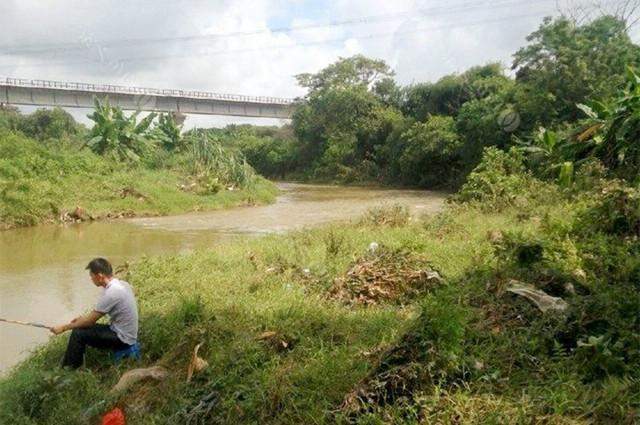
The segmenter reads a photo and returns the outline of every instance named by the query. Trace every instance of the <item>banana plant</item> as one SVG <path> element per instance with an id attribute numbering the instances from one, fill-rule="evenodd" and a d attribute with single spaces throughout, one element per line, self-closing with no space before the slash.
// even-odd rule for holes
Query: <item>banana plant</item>
<path id="1" fill-rule="evenodd" d="M 121 108 L 117 107 L 112 107 L 106 98 L 102 103 L 97 97 L 94 101 L 95 111 L 87 116 L 95 123 L 90 131 L 86 145 L 96 154 L 112 157 L 117 160 L 133 162 L 139 162 L 141 158 L 152 150 L 154 145 L 147 139 L 149 127 L 156 116 L 153 112 L 138 122 L 137 118 L 140 110 L 126 117 Z"/>
<path id="2" fill-rule="evenodd" d="M 583 156 L 592 156 L 597 158 L 616 175 L 633 180 L 638 179 L 640 171 L 640 77 L 630 67 L 627 72 L 628 86 L 614 102 L 608 105 L 598 102 L 594 102 L 589 105 L 577 105 L 588 118 L 587 124 L 576 136 L 572 144 L 577 147 Z"/>
<path id="3" fill-rule="evenodd" d="M 557 176 L 559 183 L 563 186 L 569 186 L 573 180 L 574 164 L 571 155 L 567 155 L 566 148 L 566 142 L 557 132 L 541 127 L 533 137 L 526 141 L 515 141 L 520 145 L 518 149 L 528 155 L 529 161 L 533 163 L 543 175 L 554 178 Z"/>
<path id="4" fill-rule="evenodd" d="M 171 114 L 160 114 L 154 128 L 151 133 L 152 137 L 159 142 L 164 149 L 171 152 L 182 149 L 183 146 L 181 133 L 182 129 L 182 125 L 178 125 L 173 115 Z"/>
<path id="5" fill-rule="evenodd" d="M 527 142 L 517 141 L 520 146 L 520 150 L 531 155 L 543 159 L 553 157 L 556 153 L 556 148 L 559 144 L 559 138 L 557 133 L 541 126 L 538 131 L 531 140 Z"/>

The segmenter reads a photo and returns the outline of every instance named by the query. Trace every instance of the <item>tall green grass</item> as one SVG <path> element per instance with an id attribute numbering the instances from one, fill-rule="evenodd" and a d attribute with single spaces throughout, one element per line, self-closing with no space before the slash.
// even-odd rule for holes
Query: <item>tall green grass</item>
<path id="1" fill-rule="evenodd" d="M 247 163 L 240 153 L 235 153 L 228 149 L 223 147 L 221 143 L 203 133 L 194 135 L 189 137 L 187 142 L 188 146 L 187 166 L 190 172 L 199 179 L 215 178 L 222 185 L 244 187 L 250 184 L 256 175 L 254 171 Z"/>

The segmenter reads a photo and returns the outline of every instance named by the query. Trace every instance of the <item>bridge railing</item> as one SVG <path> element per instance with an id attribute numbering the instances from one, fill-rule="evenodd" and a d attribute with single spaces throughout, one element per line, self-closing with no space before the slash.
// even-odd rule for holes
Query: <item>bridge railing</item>
<path id="1" fill-rule="evenodd" d="M 0 79 L 0 85 L 25 87 L 34 88 L 46 88 L 68 90 L 74 90 L 105 93 L 130 94 L 139 95 L 164 96 L 221 100 L 252 103 L 260 103 L 288 105 L 292 104 L 295 100 L 285 98 L 258 96 L 251 96 L 215 93 L 211 92 L 168 89 L 161 89 L 103 84 L 52 81 L 51 80 L 8 78 Z"/>

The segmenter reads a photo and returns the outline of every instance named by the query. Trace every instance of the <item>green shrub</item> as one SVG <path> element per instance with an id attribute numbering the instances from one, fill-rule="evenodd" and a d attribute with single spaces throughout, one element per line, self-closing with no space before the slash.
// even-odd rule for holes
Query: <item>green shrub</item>
<path id="1" fill-rule="evenodd" d="M 246 158 L 248 163 L 264 176 L 282 178 L 287 174 L 293 172 L 297 166 L 298 142 L 292 138 L 277 138 L 265 136 L 240 135 L 235 142 Z"/>
<path id="2" fill-rule="evenodd" d="M 407 224 L 410 219 L 410 213 L 407 206 L 399 204 L 395 204 L 390 206 L 384 206 L 369 208 L 364 214 L 360 221 L 360 223 L 364 225 L 385 226 L 402 226 Z"/>
<path id="3" fill-rule="evenodd" d="M 51 109 L 39 109 L 32 113 L 22 117 L 16 128 L 27 136 L 39 140 L 44 140 L 53 139 L 58 142 L 62 139 L 79 136 L 83 133 L 84 127 L 76 122 L 74 118 L 66 111 L 58 107 Z"/>
<path id="4" fill-rule="evenodd" d="M 574 286 L 583 286 L 585 278 L 583 268 L 583 261 L 575 241 L 563 235 L 536 231 L 505 231 L 498 240 L 494 242 L 494 252 L 498 262 L 498 271 L 502 274 L 534 285 L 553 295 L 560 296 L 572 296 L 574 292 Z"/>
<path id="5" fill-rule="evenodd" d="M 4 105 L 0 105 L 0 130 L 17 130 L 19 124 L 23 118 L 18 109 L 18 108 L 11 106 L 2 104 Z"/>
<path id="6" fill-rule="evenodd" d="M 396 160 L 395 167 L 398 171 L 401 181 L 407 184 L 429 187 L 443 186 L 457 178 L 462 171 L 462 167 L 460 155 L 461 141 L 455 129 L 454 121 L 452 117 L 434 115 L 428 116 L 426 122 L 419 122 L 414 124 L 400 136 L 398 143 L 402 144 L 403 152 Z"/>
<path id="7" fill-rule="evenodd" d="M 599 192 L 595 204 L 582 213 L 576 224 L 576 232 L 589 232 L 596 231 L 611 235 L 626 237 L 640 237 L 640 187 L 628 186 L 618 181 L 612 181 Z"/>
<path id="8" fill-rule="evenodd" d="M 550 295 L 561 297 L 570 304 L 564 316 L 546 318 L 530 306 L 520 305 L 518 314 L 524 317 L 530 344 L 527 349 L 531 355 L 547 356 L 557 363 L 558 349 L 562 352 L 562 361 L 553 367 L 569 369 L 586 382 L 599 381 L 609 376 L 624 376 L 635 373 L 632 366 L 640 359 L 640 334 L 636 331 L 640 325 L 640 300 L 636 278 L 640 269 L 640 245 L 635 237 L 628 236 L 628 220 L 614 219 L 624 212 L 628 212 L 629 190 L 607 190 L 600 200 L 589 205 L 565 210 L 565 218 L 571 225 L 547 223 L 537 229 L 506 231 L 495 241 L 496 275 L 500 280 L 517 279 L 533 285 Z M 614 225 L 620 221 L 624 222 L 623 226 Z"/>
<path id="9" fill-rule="evenodd" d="M 467 180 L 452 200 L 459 202 L 471 202 L 479 204 L 481 208 L 488 210 L 500 210 L 510 206 L 524 206 L 531 201 L 538 201 L 553 196 L 553 187 L 533 178 L 530 173 L 526 171 L 524 164 L 524 158 L 521 152 L 514 148 L 507 152 L 491 147 L 485 149 L 481 162 L 467 178 Z"/>
<path id="10" fill-rule="evenodd" d="M 600 191 L 607 182 L 606 178 L 607 170 L 601 162 L 595 158 L 590 158 L 582 163 L 577 169 L 574 176 L 572 189 L 574 193 L 586 193 L 589 197 L 594 192 Z"/>
<path id="11" fill-rule="evenodd" d="M 640 77 L 629 67 L 627 75 L 627 88 L 618 94 L 613 103 L 608 105 L 600 102 L 593 102 L 590 106 L 584 105 L 577 105 L 588 117 L 589 122 L 575 138 L 572 145 L 576 155 L 593 156 L 601 160 L 606 167 L 619 177 L 632 181 L 637 180 L 640 174 L 640 148 L 637 142 L 640 136 Z"/>

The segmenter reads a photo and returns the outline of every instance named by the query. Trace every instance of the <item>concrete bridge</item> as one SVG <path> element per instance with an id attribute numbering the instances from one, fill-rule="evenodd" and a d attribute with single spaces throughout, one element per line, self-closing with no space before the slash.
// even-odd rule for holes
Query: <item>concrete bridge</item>
<path id="1" fill-rule="evenodd" d="M 103 99 L 108 98 L 111 105 L 120 107 L 125 110 L 136 110 L 166 112 L 177 112 L 187 114 L 222 115 L 287 119 L 291 117 L 293 99 L 270 97 L 257 97 L 206 92 L 119 86 L 94 84 L 8 78 L 0 79 L 0 104 L 94 108 L 94 98 Z"/>

